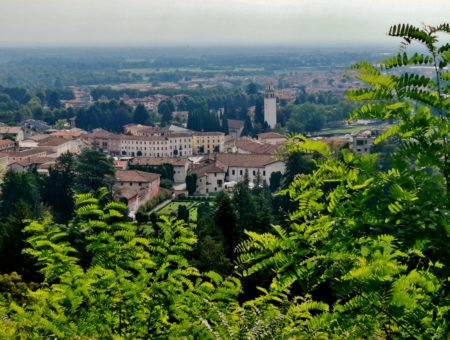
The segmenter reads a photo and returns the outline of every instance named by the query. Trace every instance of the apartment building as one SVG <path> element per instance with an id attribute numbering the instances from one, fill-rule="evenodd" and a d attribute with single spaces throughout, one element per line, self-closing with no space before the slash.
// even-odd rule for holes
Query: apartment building
<path id="1" fill-rule="evenodd" d="M 222 132 L 194 132 L 192 136 L 192 151 L 194 155 L 203 154 L 209 154 L 215 152 L 223 152 L 225 148 L 224 146 L 225 142 L 225 134 Z"/>
<path id="2" fill-rule="evenodd" d="M 192 156 L 192 135 L 188 133 L 168 133 L 162 136 L 148 136 L 150 137 L 122 135 L 120 139 L 120 155 L 130 157 L 177 157 Z"/>

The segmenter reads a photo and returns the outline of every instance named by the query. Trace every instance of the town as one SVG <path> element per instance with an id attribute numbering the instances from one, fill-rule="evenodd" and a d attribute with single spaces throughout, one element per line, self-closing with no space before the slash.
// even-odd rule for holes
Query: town
<path id="1" fill-rule="evenodd" d="M 245 124 L 245 120 L 227 119 L 228 135 L 221 131 L 196 131 L 185 128 L 189 111 L 173 111 L 172 118 L 178 125 L 172 124 L 162 127 L 158 125 L 128 124 L 122 127 L 122 133 L 115 133 L 98 128 L 88 131 L 76 127 L 76 118 L 71 118 L 69 123 L 57 129 L 40 120 L 30 119 L 24 121 L 18 126 L 0 126 L 1 146 L 0 163 L 4 168 L 19 172 L 32 171 L 45 175 L 55 163 L 57 158 L 65 153 L 79 154 L 86 148 L 99 151 L 112 158 L 117 171 L 114 186 L 114 198 L 126 200 L 130 217 L 134 218 L 140 207 L 157 196 L 160 191 L 160 174 L 145 171 L 150 168 L 160 169 L 167 165 L 172 168 L 172 174 L 163 187 L 172 191 L 171 197 L 196 195 L 205 196 L 223 191 L 232 192 L 235 185 L 245 179 L 251 187 L 264 183 L 268 186 L 272 180 L 285 173 L 285 162 L 280 151 L 287 140 L 287 136 L 273 131 L 261 132 L 254 137 L 242 136 Z M 319 136 L 313 138 L 353 149 L 356 153 L 369 152 L 379 130 L 361 127 L 358 133 L 323 137 Z M 277 126 L 277 103 L 285 92 L 276 92 L 271 84 L 265 88 L 263 107 L 264 119 L 270 129 Z M 163 100 L 181 101 L 182 96 L 174 96 L 171 100 L 166 96 L 154 96 L 151 100 L 138 98 L 134 100 L 125 95 L 121 100 L 135 110 L 138 105 L 142 105 L 151 112 L 155 110 Z M 78 104 L 85 95 L 75 92 L 77 99 L 64 101 L 66 108 Z M 194 177 L 194 187 L 187 188 L 186 183 Z M 254 119 L 254 107 L 249 107 L 249 115 Z M 217 115 L 223 112 L 224 108 L 219 108 Z M 296 97 L 290 95 L 290 101 L 294 101 Z"/>
<path id="2" fill-rule="evenodd" d="M 197 339 L 204 340 L 331 339 L 450 339 L 450 23 L 441 21 L 450 11 L 450 1 L 300 1 L 70 0 L 3 1 L 0 12 L 0 127 L 0 339 Z"/>

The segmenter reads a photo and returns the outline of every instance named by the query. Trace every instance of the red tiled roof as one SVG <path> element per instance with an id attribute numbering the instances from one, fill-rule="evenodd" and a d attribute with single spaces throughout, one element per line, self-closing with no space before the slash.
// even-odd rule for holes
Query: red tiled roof
<path id="1" fill-rule="evenodd" d="M 142 171 L 134 170 L 118 170 L 116 173 L 116 181 L 119 182 L 152 182 L 160 178 L 160 174 L 151 173 Z"/>
<path id="2" fill-rule="evenodd" d="M 48 147 L 59 146 L 68 143 L 70 140 L 64 138 L 54 137 L 49 137 L 47 138 L 42 140 L 38 142 L 39 147 Z"/>
<path id="3" fill-rule="evenodd" d="M 226 172 L 228 166 L 224 165 L 219 163 L 221 162 L 214 162 L 214 163 L 203 165 L 198 166 L 191 171 L 191 173 L 201 176 L 208 173 L 222 173 Z"/>
<path id="4" fill-rule="evenodd" d="M 274 163 L 278 161 L 274 156 L 265 154 L 238 154 L 222 153 L 215 155 L 218 161 L 225 165 L 229 167 L 263 167 L 266 165 Z"/>
<path id="5" fill-rule="evenodd" d="M 133 158 L 130 162 L 131 165 L 146 165 L 155 166 L 165 164 L 170 164 L 174 166 L 185 166 L 189 159 L 181 157 L 177 158 L 173 157 L 136 157 L 138 158 Z"/>
<path id="6" fill-rule="evenodd" d="M 269 144 L 265 144 L 258 142 L 252 140 L 247 138 L 243 139 L 237 139 L 235 142 L 235 146 L 239 149 L 248 152 L 252 154 L 271 154 L 271 155 L 275 154 L 277 150 L 280 146 L 276 145 Z"/>
<path id="7" fill-rule="evenodd" d="M 275 132 L 266 132 L 258 134 L 258 138 L 261 139 L 281 139 L 279 138 L 287 139 L 286 136 L 280 134 Z"/>
<path id="8" fill-rule="evenodd" d="M 0 147 L 9 146 L 11 145 L 12 146 L 16 145 L 15 144 L 15 142 L 8 139 L 2 139 L 4 140 L 0 140 Z"/>

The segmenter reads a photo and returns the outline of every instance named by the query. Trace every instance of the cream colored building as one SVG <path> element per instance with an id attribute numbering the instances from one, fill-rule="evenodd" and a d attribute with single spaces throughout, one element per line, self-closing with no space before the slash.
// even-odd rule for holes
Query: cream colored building
<path id="1" fill-rule="evenodd" d="M 185 133 L 171 133 L 163 136 L 152 136 L 148 137 L 140 136 L 134 136 L 122 135 L 120 141 L 120 155 L 130 157 L 177 157 L 192 156 L 192 135 Z"/>
<path id="2" fill-rule="evenodd" d="M 247 175 L 249 182 L 255 182 L 258 177 L 269 185 L 271 174 L 278 171 L 284 173 L 286 169 L 284 162 L 271 155 L 259 154 L 218 154 L 216 158 L 217 162 L 227 167 L 227 174 L 226 178 L 227 182 L 233 181 L 238 182 L 243 181 Z"/>
<path id="3" fill-rule="evenodd" d="M 379 132 L 374 130 L 363 130 L 353 135 L 352 148 L 356 153 L 360 154 L 364 153 L 368 153 L 370 152 L 376 138 L 379 134 Z"/>
<path id="4" fill-rule="evenodd" d="M 192 150 L 193 154 L 208 154 L 216 152 L 224 152 L 225 136 L 224 132 L 194 132 L 192 136 Z"/>
<path id="5" fill-rule="evenodd" d="M 216 192 L 220 192 L 224 190 L 224 186 L 226 174 L 226 166 L 212 162 L 213 163 L 208 164 L 204 164 L 197 167 L 192 170 L 191 173 L 197 175 L 196 190 L 197 194 L 206 195 Z"/>
<path id="6" fill-rule="evenodd" d="M 54 137 L 49 137 L 38 142 L 38 148 L 46 150 L 48 154 L 54 157 L 58 157 L 62 154 L 68 152 L 76 154 L 79 154 L 82 148 L 82 143 L 78 140 L 69 139 Z"/>
<path id="7" fill-rule="evenodd" d="M 188 157 L 137 157 L 130 160 L 130 166 L 160 166 L 165 164 L 169 164 L 173 166 L 174 177 L 173 179 L 175 183 L 184 183 L 186 178 L 190 163 Z"/>

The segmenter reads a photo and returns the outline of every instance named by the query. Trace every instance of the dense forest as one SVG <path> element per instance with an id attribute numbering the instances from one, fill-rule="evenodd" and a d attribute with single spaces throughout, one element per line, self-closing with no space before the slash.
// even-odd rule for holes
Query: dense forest
<path id="1" fill-rule="evenodd" d="M 350 118 L 389 120 L 396 122 L 377 139 L 377 144 L 394 137 L 398 143 L 388 168 L 380 167 L 378 153 L 357 155 L 348 150 L 334 150 L 324 143 L 294 133 L 283 150 L 288 172 L 281 178 L 273 178 L 269 187 L 263 185 L 250 189 L 243 181 L 232 195 L 224 193 L 201 206 L 196 228 L 187 223 L 185 214 L 137 223 L 128 220 L 125 204 L 111 200 L 109 185 L 112 167 L 108 160 L 94 151 L 86 151 L 76 160 L 61 158 L 49 178 L 40 178 L 33 174 L 5 174 L 0 201 L 2 213 L 0 244 L 3 259 L 13 245 L 16 258 L 23 266 L 1 269 L 0 282 L 0 338 L 81 338 L 306 339 L 348 338 L 353 339 L 446 339 L 450 333 L 449 259 L 450 147 L 448 143 L 450 97 L 450 44 L 439 44 L 438 34 L 450 34 L 450 24 L 420 28 L 405 24 L 391 27 L 388 35 L 402 39 L 400 53 L 380 63 L 358 62 L 351 67 L 365 86 L 348 92 L 347 98 L 355 107 Z M 46 183 L 65 183 L 60 192 L 71 205 L 69 214 L 54 197 Z M 312 99 L 299 99 L 290 115 L 302 115 L 304 105 L 319 105 Z M 411 66 L 433 67 L 433 75 L 417 75 Z M 223 113 L 239 117 L 241 106 L 237 105 Z M 422 45 L 423 53 L 408 51 L 412 43 Z M 322 105 L 337 105 L 330 97 Z"/>

